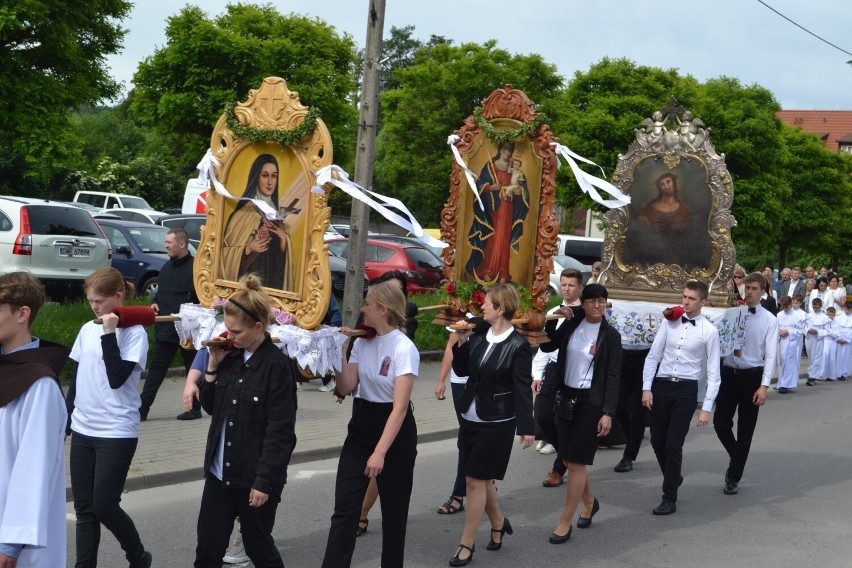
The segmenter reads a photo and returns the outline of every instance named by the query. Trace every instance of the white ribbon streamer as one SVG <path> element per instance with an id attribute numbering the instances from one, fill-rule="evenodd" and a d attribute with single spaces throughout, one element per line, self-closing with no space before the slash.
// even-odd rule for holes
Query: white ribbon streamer
<path id="1" fill-rule="evenodd" d="M 485 209 L 480 197 L 474 178 L 478 177 L 465 164 L 455 143 L 462 139 L 456 135 L 451 135 L 448 137 L 447 144 L 449 145 L 454 156 L 455 161 L 465 174 L 468 184 L 482 210 Z"/>
<path id="2" fill-rule="evenodd" d="M 262 200 L 257 199 L 233 196 L 216 177 L 215 168 L 221 166 L 220 162 L 213 156 L 212 150 L 208 148 L 207 152 L 197 166 L 200 173 L 198 179 L 201 184 L 208 185 L 211 181 L 217 193 L 223 196 L 227 199 L 239 201 L 251 201 L 269 220 L 279 220 L 283 217 L 280 217 L 277 210 Z"/>
<path id="3" fill-rule="evenodd" d="M 574 159 L 599 167 L 603 174 L 603 169 L 593 162 L 573 152 L 565 146 L 557 143 L 551 143 L 555 148 L 558 157 L 560 154 L 568 163 L 581 189 L 591 197 L 594 201 L 611 209 L 621 207 L 630 203 L 631 199 L 629 196 L 625 195 L 608 181 L 598 178 L 582 170 Z M 594 187 L 598 187 L 613 197 L 615 199 L 604 199 Z"/>
<path id="4" fill-rule="evenodd" d="M 413 234 L 415 238 L 429 245 L 444 248 L 447 244 L 430 236 L 424 232 L 420 224 L 408 210 L 402 202 L 397 199 L 384 196 L 366 189 L 351 181 L 347 172 L 338 166 L 330 165 L 316 171 L 317 185 L 321 187 L 329 183 L 340 189 L 352 197 L 368 205 L 387 219 L 398 226 L 405 229 Z M 401 211 L 407 219 L 387 208 L 392 207 Z M 338 174 L 338 179 L 333 176 L 334 172 Z"/>

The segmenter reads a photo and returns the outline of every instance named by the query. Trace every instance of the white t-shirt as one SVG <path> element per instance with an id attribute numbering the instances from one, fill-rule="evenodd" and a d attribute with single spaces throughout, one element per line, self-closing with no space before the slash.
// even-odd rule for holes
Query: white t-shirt
<path id="1" fill-rule="evenodd" d="M 119 389 L 112 389 L 108 382 L 101 343 L 104 327 L 90 321 L 83 326 L 75 341 L 70 358 L 78 362 L 76 381 L 76 393 L 71 425 L 73 431 L 87 436 L 106 438 L 139 438 L 140 409 L 141 401 L 137 388 L 142 371 L 145 367 L 148 349 L 148 335 L 141 325 L 116 329 L 117 343 L 123 360 L 137 363 L 127 380 Z"/>
<path id="2" fill-rule="evenodd" d="M 395 378 L 407 374 L 417 376 L 419 372 L 419 353 L 415 345 L 402 331 L 396 329 L 382 336 L 377 335 L 369 340 L 359 338 L 355 342 L 349 360 L 349 364 L 358 364 L 359 383 L 353 396 L 372 402 L 383 403 L 392 403 Z"/>
<path id="3" fill-rule="evenodd" d="M 579 325 L 573 332 L 569 341 L 565 369 L 564 384 L 572 388 L 583 389 L 590 389 L 594 370 L 593 365 L 594 354 L 601 323 L 590 323 L 584 320 Z"/>

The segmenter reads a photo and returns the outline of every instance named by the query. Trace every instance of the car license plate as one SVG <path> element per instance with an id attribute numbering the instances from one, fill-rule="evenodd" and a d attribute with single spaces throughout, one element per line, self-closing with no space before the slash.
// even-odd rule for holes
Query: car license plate
<path id="1" fill-rule="evenodd" d="M 83 258 L 87 258 L 91 256 L 91 250 L 87 248 L 73 247 L 59 247 L 59 256 L 64 257 Z"/>

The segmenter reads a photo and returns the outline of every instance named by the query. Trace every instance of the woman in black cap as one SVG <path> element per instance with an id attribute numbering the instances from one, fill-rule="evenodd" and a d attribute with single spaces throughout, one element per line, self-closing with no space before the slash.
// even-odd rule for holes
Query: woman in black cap
<path id="1" fill-rule="evenodd" d="M 571 536 L 573 515 L 582 497 L 583 507 L 577 522 L 578 528 L 589 528 L 600 505 L 592 492 L 588 477 L 587 466 L 592 465 L 597 446 L 597 440 L 610 432 L 612 417 L 616 414 L 622 353 L 620 335 L 604 318 L 608 295 L 605 286 L 591 283 L 583 289 L 580 308 L 561 307 L 559 312 L 572 319 L 557 328 L 555 319 L 548 321 L 545 330 L 550 341 L 540 346 L 545 353 L 559 349 L 557 361 L 557 376 L 561 378 L 561 386 L 554 411 L 557 415 L 559 455 L 569 469 L 565 503 L 561 517 L 549 540 L 553 544 L 564 544 Z"/>

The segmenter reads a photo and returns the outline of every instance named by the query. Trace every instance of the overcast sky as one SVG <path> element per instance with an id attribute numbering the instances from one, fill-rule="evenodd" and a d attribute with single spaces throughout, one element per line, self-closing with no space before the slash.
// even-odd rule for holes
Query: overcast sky
<path id="1" fill-rule="evenodd" d="M 567 79 L 605 57 L 626 57 L 638 64 L 679 70 L 702 81 L 723 75 L 737 78 L 745 85 L 758 84 L 771 90 L 784 109 L 852 110 L 852 65 L 846 64 L 852 57 L 806 33 L 755 0 L 679 1 L 633 0 L 386 0 L 385 38 L 392 26 L 415 25 L 415 36 L 426 41 L 432 33 L 452 39 L 456 44 L 497 39 L 498 46 L 513 53 L 538 53 Z M 128 31 L 123 52 L 108 59 L 115 77 L 129 88 L 138 63 L 164 45 L 166 18 L 177 14 L 183 4 L 171 0 L 136 0 L 129 19 L 123 22 Z M 782 14 L 842 49 L 852 53 L 852 0 L 763 0 Z M 294 12 L 320 18 L 351 36 L 360 47 L 365 44 L 369 0 L 290 0 L 271 2 L 281 14 Z M 221 14 L 229 1 L 205 0 L 189 3 L 200 5 L 211 17 Z"/>

